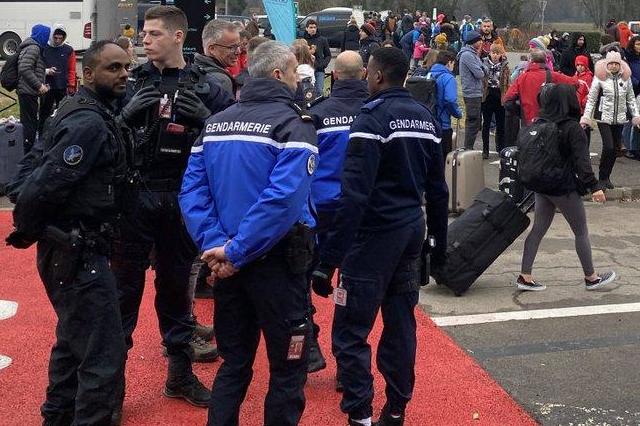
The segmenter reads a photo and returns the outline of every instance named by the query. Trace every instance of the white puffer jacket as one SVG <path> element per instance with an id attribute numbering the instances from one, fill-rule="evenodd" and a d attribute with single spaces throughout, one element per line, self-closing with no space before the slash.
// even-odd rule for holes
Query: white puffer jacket
<path id="1" fill-rule="evenodd" d="M 634 125 L 640 124 L 640 119 L 639 108 L 635 99 L 631 79 L 631 71 L 628 65 L 623 61 L 620 72 L 616 75 L 612 75 L 606 68 L 606 60 L 601 60 L 596 63 L 595 68 L 595 75 L 591 86 L 582 120 L 580 121 L 592 125 L 596 110 L 601 112 L 601 117 L 595 121 L 608 124 L 623 124 L 629 122 L 627 111 L 633 119 Z"/>

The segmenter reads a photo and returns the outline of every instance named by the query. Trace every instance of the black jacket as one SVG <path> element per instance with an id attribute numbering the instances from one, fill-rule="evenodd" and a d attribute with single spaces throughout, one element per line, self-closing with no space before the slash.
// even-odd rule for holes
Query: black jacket
<path id="1" fill-rule="evenodd" d="M 603 189 L 596 178 L 592 169 L 588 144 L 585 133 L 577 120 L 571 119 L 558 123 L 558 128 L 560 131 L 560 152 L 567 163 L 571 165 L 571 169 L 574 175 L 568 176 L 560 182 L 558 182 L 557 192 L 552 195 L 565 195 L 575 191 L 582 195 L 588 192 L 594 192 Z"/>
<path id="2" fill-rule="evenodd" d="M 435 236 L 436 244 L 432 257 L 433 262 L 440 265 L 444 260 L 447 243 L 448 191 L 444 176 L 444 162 L 440 141 L 439 131 L 430 112 L 412 98 L 405 88 L 391 88 L 374 95 L 368 99 L 351 126 L 341 185 L 342 194 L 339 200 L 334 225 L 320 254 L 321 262 L 334 266 L 340 265 L 358 232 L 370 233 L 391 231 L 406 225 L 423 216 L 422 203 L 425 196 L 427 201 L 427 225 L 429 234 Z"/>
<path id="3" fill-rule="evenodd" d="M 360 47 L 359 52 L 362 58 L 364 66 L 366 67 L 368 63 L 371 53 L 381 46 L 379 44 L 373 35 L 366 38 L 360 41 Z"/>
<path id="4" fill-rule="evenodd" d="M 324 72 L 326 68 L 329 64 L 331 60 L 331 53 L 329 45 L 327 39 L 317 33 L 312 36 L 305 31 L 304 37 L 310 45 L 316 45 L 315 60 L 314 68 L 316 72 Z"/>
<path id="5" fill-rule="evenodd" d="M 576 33 L 573 39 L 572 46 L 564 50 L 561 57 L 560 66 L 560 71 L 564 74 L 570 76 L 574 76 L 576 72 L 575 63 L 576 57 L 580 55 L 588 57 L 590 71 L 594 72 L 594 63 L 588 50 L 586 38 L 585 39 L 585 43 L 580 49 L 577 45 L 577 39 L 585 35 L 581 33 Z"/>
<path id="6" fill-rule="evenodd" d="M 360 46 L 359 45 L 359 29 L 357 25 L 350 25 L 344 30 L 343 39 L 341 46 L 341 52 L 347 50 L 358 51 Z"/>

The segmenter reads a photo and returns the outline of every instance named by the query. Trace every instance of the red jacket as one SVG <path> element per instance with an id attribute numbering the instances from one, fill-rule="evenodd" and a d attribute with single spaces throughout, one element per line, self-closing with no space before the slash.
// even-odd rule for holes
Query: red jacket
<path id="1" fill-rule="evenodd" d="M 576 73 L 575 77 L 576 76 L 579 82 L 577 89 L 577 95 L 578 99 L 581 109 L 581 113 L 585 113 L 584 112 L 589 92 L 593 79 L 593 74 L 588 68 L 583 74 Z"/>
<path id="2" fill-rule="evenodd" d="M 238 59 L 236 64 L 235 66 L 227 67 L 227 70 L 234 78 L 238 76 L 242 70 L 246 69 L 248 65 L 247 62 L 247 54 L 248 53 L 244 52 L 239 55 L 238 54 Z"/>
<path id="3" fill-rule="evenodd" d="M 537 117 L 539 112 L 539 106 L 537 98 L 541 87 L 546 82 L 546 68 L 544 64 L 532 63 L 514 82 L 509 88 L 504 98 L 504 102 L 516 99 L 519 96 L 524 121 L 526 126 L 530 125 L 535 117 Z M 558 72 L 552 71 L 551 76 L 552 82 L 558 84 L 571 84 L 577 87 L 579 83 L 576 76 L 570 77 Z"/>

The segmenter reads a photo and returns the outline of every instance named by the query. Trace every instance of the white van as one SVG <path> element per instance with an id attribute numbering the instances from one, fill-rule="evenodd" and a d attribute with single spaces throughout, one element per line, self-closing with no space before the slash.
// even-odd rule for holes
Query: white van
<path id="1" fill-rule="evenodd" d="M 15 53 L 17 48 L 23 40 L 30 36 L 32 25 L 41 24 L 52 26 L 56 23 L 64 24 L 67 31 L 67 42 L 76 50 L 86 50 L 95 38 L 96 12 L 96 0 L 57 1 L 53 0 L 43 1 L 22 1 L 2 0 L 0 3 L 1 7 L 0 16 L 0 58 L 5 59 Z"/>

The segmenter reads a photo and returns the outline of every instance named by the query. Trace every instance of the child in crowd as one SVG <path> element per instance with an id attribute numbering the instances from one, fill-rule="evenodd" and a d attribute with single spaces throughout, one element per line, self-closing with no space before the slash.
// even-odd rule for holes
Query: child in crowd
<path id="1" fill-rule="evenodd" d="M 298 89 L 295 98 L 295 102 L 302 107 L 314 99 L 315 78 L 314 61 L 315 59 L 308 43 L 305 39 L 299 39 L 294 41 L 291 48 L 298 62 L 298 66 L 296 70 L 298 77 Z"/>
<path id="2" fill-rule="evenodd" d="M 484 83 L 483 103 L 481 107 L 483 118 L 482 134 L 483 144 L 483 158 L 489 159 L 489 151 L 490 127 L 493 117 L 495 117 L 496 129 L 495 145 L 498 153 L 504 148 L 505 120 L 505 110 L 501 100 L 508 90 L 510 74 L 505 50 L 502 44 L 495 43 L 491 46 L 489 56 L 483 59 L 484 64 L 489 71 Z"/>
<path id="3" fill-rule="evenodd" d="M 582 114 L 583 114 L 587 103 L 588 96 L 593 80 L 593 74 L 589 68 L 588 58 L 584 56 L 577 56 L 575 60 L 576 72 L 576 77 L 578 78 L 579 84 L 577 91 L 577 95 Z M 588 144 L 590 145 L 591 133 L 591 128 L 586 126 L 585 130 Z"/>
<path id="4" fill-rule="evenodd" d="M 425 34 L 421 34 L 416 42 L 414 46 L 413 55 L 413 59 L 411 65 L 411 70 L 415 69 L 422 60 L 427 52 L 430 50 L 429 45 L 425 37 Z"/>

